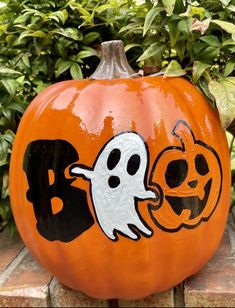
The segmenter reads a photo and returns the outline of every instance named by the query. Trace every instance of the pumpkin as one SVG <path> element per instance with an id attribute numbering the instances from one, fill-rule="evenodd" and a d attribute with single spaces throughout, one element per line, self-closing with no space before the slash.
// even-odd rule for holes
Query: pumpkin
<path id="1" fill-rule="evenodd" d="M 41 264 L 67 286 L 97 298 L 115 298 L 136 299 L 171 288 L 202 268 L 217 249 L 224 230 L 229 207 L 230 191 L 230 160 L 225 134 L 221 128 L 217 111 L 210 106 L 190 82 L 182 78 L 165 78 L 161 76 L 138 77 L 128 64 L 120 40 L 102 43 L 102 60 L 96 72 L 87 80 L 64 81 L 50 86 L 37 96 L 25 112 L 18 129 L 13 148 L 10 169 L 10 188 L 12 209 L 17 227 L 26 245 Z"/>
<path id="2" fill-rule="evenodd" d="M 159 211 L 151 211 L 150 205 L 150 214 L 153 220 L 162 229 L 170 232 L 177 231 L 182 228 L 195 228 L 203 221 L 207 221 L 213 213 L 219 201 L 221 192 L 222 180 L 222 171 L 220 159 L 215 150 L 205 143 L 200 140 L 195 140 L 193 133 L 185 122 L 178 121 L 172 133 L 182 146 L 170 146 L 163 150 L 157 157 L 152 175 L 152 181 L 159 184 L 164 190 L 164 200 Z"/>

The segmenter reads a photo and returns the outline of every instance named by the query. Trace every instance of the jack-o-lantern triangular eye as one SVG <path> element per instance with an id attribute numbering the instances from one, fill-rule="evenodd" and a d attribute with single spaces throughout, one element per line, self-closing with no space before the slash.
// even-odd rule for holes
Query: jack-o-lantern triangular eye
<path id="1" fill-rule="evenodd" d="M 195 165 L 197 172 L 201 175 L 205 175 L 209 172 L 209 168 L 207 162 L 205 158 L 202 154 L 198 154 L 195 158 Z"/>
<path id="2" fill-rule="evenodd" d="M 165 177 L 167 185 L 171 188 L 178 187 L 184 181 L 187 176 L 188 172 L 188 166 L 187 161 L 183 159 L 178 159 L 180 160 L 174 160 L 169 163 L 166 170 Z"/>

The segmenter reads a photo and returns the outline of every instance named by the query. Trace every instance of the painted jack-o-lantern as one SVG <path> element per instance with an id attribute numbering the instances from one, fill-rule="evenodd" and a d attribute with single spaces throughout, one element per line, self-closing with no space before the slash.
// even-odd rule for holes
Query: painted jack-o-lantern
<path id="1" fill-rule="evenodd" d="M 180 146 L 174 146 L 168 147 L 161 152 L 156 160 L 152 175 L 152 181 L 159 184 L 164 192 L 161 208 L 157 211 L 151 212 L 151 216 L 158 226 L 164 230 L 171 231 L 177 231 L 183 227 L 188 228 L 194 228 L 199 225 L 202 221 L 207 221 L 213 213 L 218 203 L 221 193 L 222 175 L 221 162 L 215 150 L 200 140 L 196 140 L 192 132 L 186 123 L 182 121 L 178 121 L 173 131 L 173 135 L 178 139 Z"/>
<path id="2" fill-rule="evenodd" d="M 36 97 L 24 114 L 18 130 L 13 148 L 10 171 L 10 186 L 12 209 L 18 229 L 26 245 L 42 265 L 66 285 L 98 298 L 138 298 L 170 288 L 196 272 L 203 266 L 217 249 L 224 230 L 229 206 L 230 175 L 229 156 L 225 134 L 221 128 L 218 115 L 191 83 L 182 78 L 164 78 L 160 76 L 137 77 L 127 63 L 121 41 L 103 43 L 103 58 L 97 70 L 90 79 L 79 81 L 65 81 L 51 86 Z"/>

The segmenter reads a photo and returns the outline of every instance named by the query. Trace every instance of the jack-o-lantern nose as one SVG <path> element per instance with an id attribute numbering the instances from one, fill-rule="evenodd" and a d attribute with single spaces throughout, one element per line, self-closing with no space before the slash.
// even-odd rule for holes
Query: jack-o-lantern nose
<path id="1" fill-rule="evenodd" d="M 193 181 L 189 181 L 188 184 L 191 188 L 195 188 L 197 186 L 198 182 L 198 180 L 191 180 Z"/>

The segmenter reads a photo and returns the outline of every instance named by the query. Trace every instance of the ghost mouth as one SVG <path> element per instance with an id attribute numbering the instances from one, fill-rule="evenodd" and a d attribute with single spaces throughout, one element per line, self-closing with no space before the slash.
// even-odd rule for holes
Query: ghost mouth
<path id="1" fill-rule="evenodd" d="M 209 179 L 207 183 L 204 188 L 205 193 L 203 199 L 201 200 L 198 196 L 182 197 L 165 196 L 166 199 L 169 203 L 174 211 L 177 215 L 180 215 L 184 209 L 187 209 L 191 211 L 191 213 L 189 217 L 189 219 L 193 219 L 200 215 L 203 211 L 207 203 L 207 201 L 209 197 L 210 192 L 212 183 L 212 179 Z"/>

